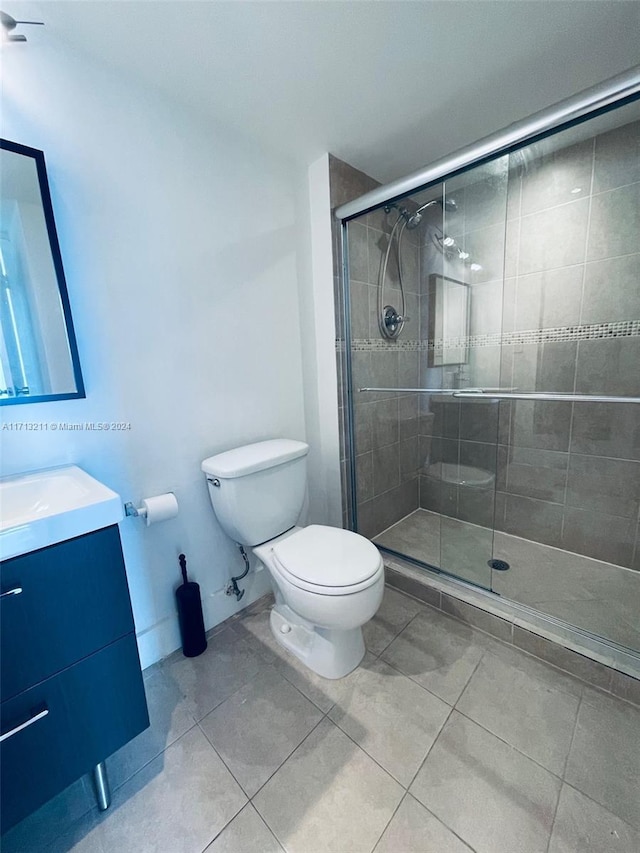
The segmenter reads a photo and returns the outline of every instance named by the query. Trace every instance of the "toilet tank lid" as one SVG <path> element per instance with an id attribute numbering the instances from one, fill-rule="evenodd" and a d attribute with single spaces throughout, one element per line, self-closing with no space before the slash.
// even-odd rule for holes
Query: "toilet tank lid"
<path id="1" fill-rule="evenodd" d="M 309 445 L 300 441 L 285 439 L 273 439 L 247 445 L 223 452 L 203 460 L 201 467 L 205 473 L 223 479 L 229 479 L 241 477 L 276 466 L 300 457 L 308 455 Z"/>

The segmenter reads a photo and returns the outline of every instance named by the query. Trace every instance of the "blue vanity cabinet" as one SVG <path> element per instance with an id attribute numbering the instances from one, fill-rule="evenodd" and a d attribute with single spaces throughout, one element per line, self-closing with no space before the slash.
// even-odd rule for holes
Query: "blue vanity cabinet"
<path id="1" fill-rule="evenodd" d="M 1 606 L 0 729 L 0 817 L 2 833 L 101 762 L 150 725 L 148 715 L 118 528 L 115 525 L 0 563 Z"/>

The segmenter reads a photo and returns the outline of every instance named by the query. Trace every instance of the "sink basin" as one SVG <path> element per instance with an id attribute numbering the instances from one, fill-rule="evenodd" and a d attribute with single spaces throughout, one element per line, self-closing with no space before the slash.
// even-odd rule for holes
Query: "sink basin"
<path id="1" fill-rule="evenodd" d="M 119 495 L 76 466 L 64 466 L 40 471 L 0 478 L 0 560 L 6 560 L 116 523 L 123 518 L 123 507 Z"/>

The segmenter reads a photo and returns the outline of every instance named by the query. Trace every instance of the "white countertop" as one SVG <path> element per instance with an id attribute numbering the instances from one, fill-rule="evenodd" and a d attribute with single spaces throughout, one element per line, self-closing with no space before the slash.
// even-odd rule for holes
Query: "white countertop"
<path id="1" fill-rule="evenodd" d="M 123 506 L 119 495 L 74 464 L 0 478 L 0 560 L 6 560 L 116 523 L 123 518 Z"/>

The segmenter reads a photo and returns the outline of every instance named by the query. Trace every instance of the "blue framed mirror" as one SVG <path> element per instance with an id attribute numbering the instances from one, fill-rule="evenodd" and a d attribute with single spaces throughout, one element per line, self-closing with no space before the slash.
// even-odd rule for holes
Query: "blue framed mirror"
<path id="1" fill-rule="evenodd" d="M 85 393 L 49 188 L 43 151 L 0 138 L 0 405 L 14 405 L 85 397 Z"/>

